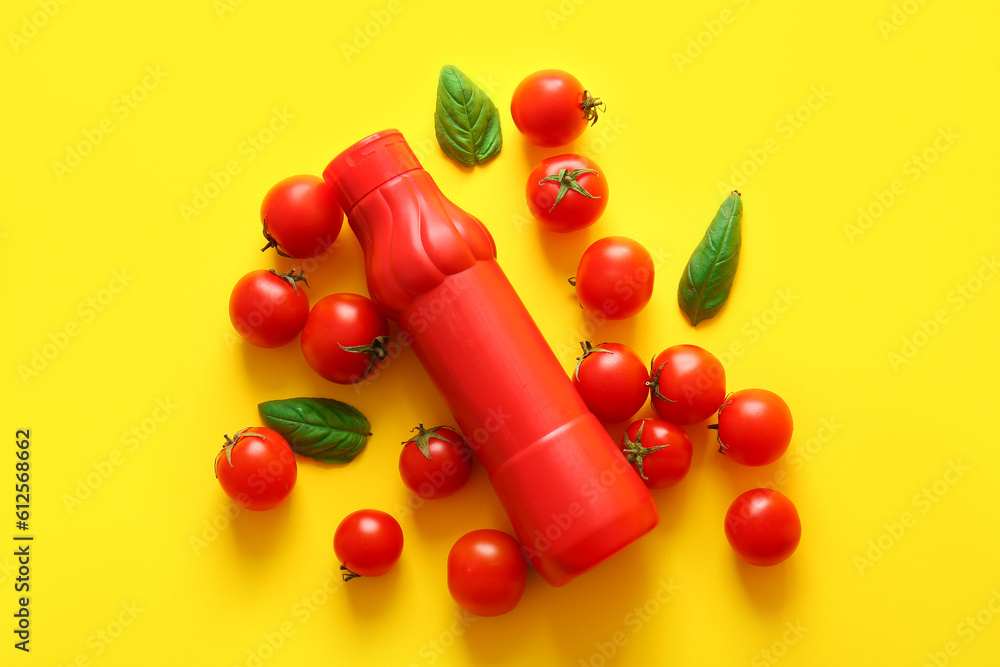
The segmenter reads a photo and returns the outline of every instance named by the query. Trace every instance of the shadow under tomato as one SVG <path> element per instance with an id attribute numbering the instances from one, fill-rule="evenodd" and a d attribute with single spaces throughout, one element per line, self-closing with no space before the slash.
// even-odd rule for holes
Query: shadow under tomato
<path id="1" fill-rule="evenodd" d="M 743 586 L 750 600 L 760 612 L 772 614 L 777 614 L 783 610 L 794 584 L 795 574 L 795 557 L 794 553 L 785 561 L 774 566 L 764 567 L 751 565 L 741 560 L 734 552 L 732 558 Z"/>
<path id="2" fill-rule="evenodd" d="M 382 576 L 374 577 L 358 577 L 344 583 L 343 588 L 350 605 L 353 615 L 364 618 L 375 618 L 383 615 L 394 606 L 391 601 L 395 596 L 399 586 L 399 581 L 401 574 L 401 564 L 397 563 L 391 570 Z M 339 572 L 340 563 L 335 563 L 330 566 L 332 570 Z"/>
<path id="3" fill-rule="evenodd" d="M 287 258 L 276 254 L 274 250 L 270 250 L 262 255 L 264 264 L 284 274 L 293 269 L 303 271 L 308 284 L 304 289 L 309 298 L 310 307 L 323 297 L 333 293 L 351 292 L 368 296 L 365 281 L 364 257 L 360 244 L 345 219 L 341 229 L 334 243 L 317 257 L 311 258 Z"/>
<path id="4" fill-rule="evenodd" d="M 506 515 L 490 484 L 488 475 L 478 460 L 474 463 L 470 478 L 464 486 L 453 494 L 444 498 L 425 500 L 408 492 L 399 501 L 402 505 L 413 507 L 413 522 L 420 534 L 421 541 L 432 540 L 447 542 L 448 547 L 463 534 L 464 530 L 457 530 L 457 526 L 472 526 L 468 529 L 495 526 L 513 534 Z"/>
<path id="5" fill-rule="evenodd" d="M 636 607 L 644 607 L 661 586 L 661 579 L 670 579 L 663 574 L 670 571 L 669 552 L 662 551 L 655 530 L 610 559 L 561 588 L 552 588 L 539 579 L 529 610 L 536 615 L 533 623 L 546 630 L 547 635 L 560 647 L 560 654 L 566 657 L 565 664 L 589 663 L 597 642 L 607 642 L 615 632 L 631 632 L 625 621 Z M 658 606 L 657 614 L 669 615 L 670 604 Z"/>
<path id="6" fill-rule="evenodd" d="M 232 521 L 230 532 L 241 556 L 240 561 L 255 566 L 266 566 L 266 561 L 280 549 L 289 530 L 292 507 L 296 501 L 294 487 L 288 497 L 278 506 L 270 510 L 256 511 L 241 509 L 239 516 Z"/>
<path id="7" fill-rule="evenodd" d="M 721 471 L 726 475 L 733 491 L 732 501 L 740 494 L 754 488 L 772 488 L 786 494 L 786 487 L 792 481 L 792 477 L 782 465 L 783 458 L 774 463 L 763 466 L 747 466 L 736 463 L 718 451 L 718 444 L 714 437 L 707 444 L 715 446 L 711 453 Z"/>
<path id="8" fill-rule="evenodd" d="M 564 277 L 566 281 L 575 276 L 581 258 L 585 250 L 599 237 L 595 228 L 599 225 L 600 221 L 586 228 L 570 232 L 556 232 L 548 230 L 532 219 L 537 231 L 541 246 L 550 266 L 558 270 Z M 568 292 L 575 295 L 574 288 L 565 281 Z"/>
<path id="9" fill-rule="evenodd" d="M 693 473 L 702 471 L 705 466 L 711 464 L 713 456 L 717 456 L 718 443 L 715 438 L 715 431 L 708 428 L 710 421 L 706 420 L 698 423 L 682 427 L 688 435 L 692 445 L 692 462 L 689 477 Z"/>
<path id="10" fill-rule="evenodd" d="M 525 178 L 536 165 L 546 158 L 564 154 L 577 152 L 572 144 L 564 146 L 550 147 L 542 147 L 529 143 L 518 131 L 516 142 L 526 169 L 524 174 Z"/>
<path id="11" fill-rule="evenodd" d="M 296 336 L 290 343 L 277 348 L 261 348 L 241 339 L 235 344 L 239 348 L 238 352 L 242 355 L 246 372 L 238 381 L 242 384 L 249 384 L 254 390 L 254 395 L 276 398 L 288 398 L 283 393 L 285 387 L 291 387 L 304 372 L 313 373 L 306 363 L 301 351 L 300 336 Z"/>

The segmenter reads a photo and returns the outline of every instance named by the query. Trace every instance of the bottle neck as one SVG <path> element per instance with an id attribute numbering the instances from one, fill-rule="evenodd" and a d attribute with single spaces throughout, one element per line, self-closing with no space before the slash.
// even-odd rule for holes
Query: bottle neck
<path id="1" fill-rule="evenodd" d="M 398 130 L 390 129 L 369 135 L 343 151 L 331 161 L 324 171 L 324 179 L 333 187 L 339 204 L 349 218 L 353 208 L 367 195 L 382 185 L 404 173 L 422 168 L 402 134 Z"/>

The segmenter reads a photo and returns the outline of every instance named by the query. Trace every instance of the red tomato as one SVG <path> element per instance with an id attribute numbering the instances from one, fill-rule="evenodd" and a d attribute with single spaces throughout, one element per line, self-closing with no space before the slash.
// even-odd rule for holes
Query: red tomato
<path id="1" fill-rule="evenodd" d="M 480 529 L 467 533 L 456 542 L 449 553 L 447 566 L 449 591 L 457 603 L 470 612 L 479 616 L 497 616 L 510 612 L 517 604 L 525 591 L 528 565 L 517 541 L 507 533 L 492 529 Z"/>
<path id="2" fill-rule="evenodd" d="M 648 394 L 646 384 L 649 379 L 649 374 L 642 359 L 626 345 L 615 343 L 602 343 L 594 347 L 590 341 L 582 342 L 583 354 L 578 360 L 574 374 L 574 384 L 590 411 L 602 421 L 610 423 L 620 422 L 630 418 L 644 405 Z"/>
<path id="3" fill-rule="evenodd" d="M 404 442 L 399 461 L 399 472 L 406 486 L 421 497 L 427 499 L 437 499 L 451 495 L 463 487 L 468 480 L 471 473 L 473 461 L 473 452 L 463 437 L 453 429 L 439 426 L 426 430 L 421 422 L 416 429 L 418 434 Z"/>
<path id="4" fill-rule="evenodd" d="M 342 227 L 344 216 L 336 200 L 332 187 L 319 177 L 311 175 L 299 175 L 284 179 L 271 188 L 264 197 L 260 213 L 264 235 L 268 242 L 262 251 L 274 246 L 278 253 L 284 256 L 296 258 L 316 257 L 326 251 L 335 241 Z"/>
<path id="5" fill-rule="evenodd" d="M 585 157 L 574 154 L 565 154 L 544 159 L 533 169 L 528 178 L 526 188 L 527 203 L 532 214 L 544 228 L 557 232 L 566 232 L 578 230 L 591 225 L 601 217 L 608 203 L 608 186 L 606 178 L 596 163 Z"/>
<path id="6" fill-rule="evenodd" d="M 385 317 L 380 314 L 370 299 L 360 295 L 348 293 L 339 293 L 326 296 L 315 304 L 310 312 L 302 333 L 301 342 L 303 353 L 308 364 L 325 379 L 341 384 L 356 383 L 370 373 L 376 362 L 387 357 L 386 343 L 389 339 L 389 325 Z"/>
<path id="7" fill-rule="evenodd" d="M 656 415 L 675 424 L 684 425 L 697 423 L 705 420 L 718 410 L 725 398 L 725 371 L 720 361 L 713 355 L 701 347 L 693 345 L 676 345 L 668 348 L 652 360 L 649 386 L 651 395 L 651 405 Z"/>
<path id="8" fill-rule="evenodd" d="M 719 410 L 718 424 L 708 428 L 718 428 L 719 452 L 736 462 L 748 466 L 763 466 L 778 460 L 786 451 L 791 440 L 793 429 L 792 415 L 786 403 L 775 393 L 762 389 L 746 389 L 734 393 L 726 399 Z"/>
<path id="9" fill-rule="evenodd" d="M 649 488 L 665 488 L 675 485 L 685 477 L 690 468 L 692 457 L 692 445 L 689 438 L 683 429 L 669 422 L 658 419 L 640 419 L 629 425 L 624 433 L 620 446 L 627 459 Z"/>
<path id="10" fill-rule="evenodd" d="M 226 444 L 215 458 L 215 474 L 225 493 L 243 508 L 256 511 L 267 510 L 277 506 L 288 496 L 294 486 L 297 476 L 297 465 L 291 447 L 281 435 L 267 427 L 245 428 L 236 433 L 232 439 L 226 436 Z"/>
<path id="11" fill-rule="evenodd" d="M 731 546 L 740 558 L 750 564 L 758 566 L 773 566 L 785 560 L 797 549 L 801 535 L 801 523 L 795 506 L 786 496 L 775 490 L 764 488 L 756 488 L 743 493 L 729 507 L 725 520 L 725 534 Z"/>
<path id="12" fill-rule="evenodd" d="M 561 146 L 570 143 L 582 134 L 588 124 L 596 122 L 599 110 L 603 111 L 604 107 L 599 98 L 594 98 L 573 75 L 561 70 L 551 69 L 536 72 L 528 76 L 518 84 L 512 96 L 511 113 L 515 125 L 529 143 L 545 147 Z"/>
<path id="13" fill-rule="evenodd" d="M 334 539 L 334 548 L 336 556 L 341 562 L 342 577 L 344 581 L 363 576 L 368 577 L 380 576 L 388 572 L 399 559 L 403 546 L 403 534 L 399 523 L 390 515 L 380 510 L 362 509 L 352 513 L 343 519 L 336 529 Z"/>
<path id="14" fill-rule="evenodd" d="M 239 280 L 230 295 L 229 314 L 233 326 L 242 337 L 254 345 L 267 348 L 278 347 L 288 343 L 304 328 L 309 312 L 309 301 L 305 293 L 295 284 L 299 281 L 305 283 L 304 276 L 291 271 L 287 274 L 279 274 L 272 269 L 252 271 Z"/>
<path id="15" fill-rule="evenodd" d="M 615 320 L 629 318 L 642 310 L 651 298 L 654 280 L 654 268 L 652 258 L 647 250 L 637 242 L 627 237 L 613 236 L 600 239 L 589 246 L 581 258 L 573 284 L 575 284 L 577 297 L 583 307 L 595 315 Z"/>

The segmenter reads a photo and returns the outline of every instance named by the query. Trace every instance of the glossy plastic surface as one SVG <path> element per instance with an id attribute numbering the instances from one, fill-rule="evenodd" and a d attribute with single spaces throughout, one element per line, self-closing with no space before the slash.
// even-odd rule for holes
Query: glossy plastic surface
<path id="1" fill-rule="evenodd" d="M 339 201 L 364 251 L 369 292 L 374 302 L 388 316 L 396 320 L 481 461 L 533 566 L 553 585 L 561 585 L 606 559 L 655 526 L 659 518 L 650 492 L 633 472 L 601 424 L 588 410 L 497 262 L 493 239 L 480 221 L 447 200 L 395 130 L 374 134 L 344 151 L 327 166 L 324 176 L 337 189 Z"/>

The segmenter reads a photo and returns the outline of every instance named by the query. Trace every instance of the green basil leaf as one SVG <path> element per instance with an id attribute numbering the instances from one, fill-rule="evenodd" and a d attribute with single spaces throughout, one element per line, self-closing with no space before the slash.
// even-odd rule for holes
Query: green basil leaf
<path id="1" fill-rule="evenodd" d="M 442 151 L 451 159 L 465 166 L 470 167 L 490 161 L 500 153 L 502 146 L 499 112 L 491 99 L 459 70 L 449 65 L 442 68 L 439 78 L 435 116 L 435 134 Z"/>
<path id="2" fill-rule="evenodd" d="M 701 241 L 689 259 L 678 288 L 678 301 L 681 309 L 686 315 L 693 326 L 716 315 L 728 298 L 738 265 L 741 245 L 741 223 L 743 207 L 739 192 L 734 190 L 722 204 Z"/>
<path id="3" fill-rule="evenodd" d="M 371 433 L 369 420 L 357 409 L 345 403 L 330 398 L 293 398 L 291 399 L 266 401 L 258 404 L 258 410 L 264 426 L 281 434 L 289 443 L 295 453 L 326 463 L 346 463 L 352 461 L 364 448 Z"/>

